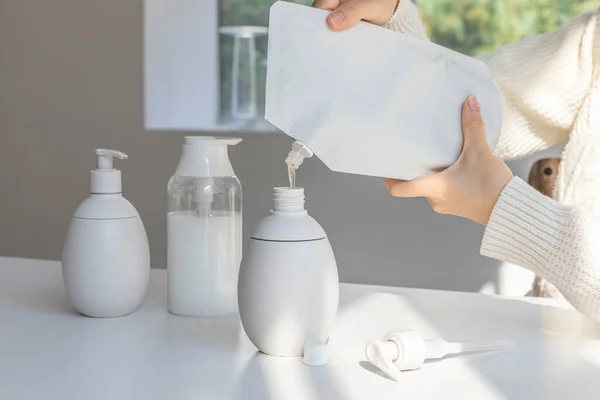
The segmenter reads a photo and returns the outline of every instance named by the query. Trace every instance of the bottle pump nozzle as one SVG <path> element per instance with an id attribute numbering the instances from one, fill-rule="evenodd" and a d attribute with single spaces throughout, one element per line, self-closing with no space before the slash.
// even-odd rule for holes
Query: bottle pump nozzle
<path id="1" fill-rule="evenodd" d="M 128 157 L 127 155 L 119 151 L 107 149 L 96 149 L 95 151 L 97 158 L 97 169 L 112 170 L 113 168 L 113 158 L 115 157 L 119 159 L 127 159 Z"/>
<path id="2" fill-rule="evenodd" d="M 122 192 L 121 175 L 121 171 L 113 168 L 113 158 L 124 159 L 128 159 L 127 155 L 119 151 L 107 149 L 96 149 L 95 153 L 97 157 L 97 168 L 90 171 L 91 187 L 91 193 L 96 194 L 116 194 Z"/>
<path id="3" fill-rule="evenodd" d="M 475 342 L 467 343 L 450 343 L 440 339 L 426 340 L 418 333 L 414 331 L 391 332 L 384 337 L 383 341 L 371 341 L 366 344 L 366 356 L 370 363 L 384 372 L 397 382 L 400 378 L 400 371 L 413 370 L 420 368 L 426 359 L 440 359 L 449 354 L 458 354 L 466 352 L 470 352 L 504 350 L 512 346 L 512 342 L 508 341 Z"/>

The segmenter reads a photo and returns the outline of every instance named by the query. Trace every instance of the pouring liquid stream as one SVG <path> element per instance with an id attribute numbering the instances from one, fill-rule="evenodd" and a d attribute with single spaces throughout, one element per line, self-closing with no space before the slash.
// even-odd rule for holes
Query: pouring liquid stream
<path id="1" fill-rule="evenodd" d="M 287 164 L 288 170 L 288 176 L 290 188 L 293 189 L 296 187 L 296 168 L 291 164 Z"/>
<path id="2" fill-rule="evenodd" d="M 296 171 L 306 158 L 309 158 L 313 156 L 312 150 L 302 143 L 297 141 L 292 144 L 292 149 L 288 154 L 285 161 L 287 165 L 288 169 L 288 173 L 289 185 L 290 189 L 296 189 Z"/>

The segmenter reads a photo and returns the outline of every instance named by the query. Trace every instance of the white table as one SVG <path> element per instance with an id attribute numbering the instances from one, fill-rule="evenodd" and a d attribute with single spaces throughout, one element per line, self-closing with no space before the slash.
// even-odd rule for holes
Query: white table
<path id="1" fill-rule="evenodd" d="M 130 316 L 113 319 L 93 319 L 78 315 L 69 306 L 63 289 L 59 262 L 0 259 L 0 399 L 77 399 L 400 399 L 597 399 L 600 395 L 600 342 L 581 338 L 579 334 L 585 322 L 576 312 L 559 306 L 552 301 L 502 298 L 484 295 L 346 284 L 341 286 L 340 313 L 329 345 L 329 362 L 325 367 L 308 368 L 297 358 L 279 358 L 258 354 L 246 337 L 237 317 L 210 319 L 183 318 L 168 314 L 166 310 L 165 271 L 153 270 L 147 298 L 139 310 Z M 369 339 L 382 337 L 389 330 L 416 329 L 425 335 L 459 341 L 512 339 L 516 346 L 508 352 L 479 354 L 452 358 L 426 364 L 421 370 L 404 373 L 402 383 L 395 383 L 379 374 L 365 361 L 364 346 Z"/>

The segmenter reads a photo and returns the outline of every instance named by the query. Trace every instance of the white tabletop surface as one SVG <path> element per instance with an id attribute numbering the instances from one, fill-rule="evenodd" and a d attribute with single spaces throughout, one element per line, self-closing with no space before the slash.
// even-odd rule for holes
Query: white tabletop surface
<path id="1" fill-rule="evenodd" d="M 153 270 L 147 298 L 139 310 L 130 316 L 113 319 L 91 319 L 77 314 L 69 306 L 62 286 L 60 263 L 54 262 L 0 258 L 0 399 L 88 399 L 467 399 L 596 399 L 600 397 L 600 342 L 581 338 L 580 333 L 588 324 L 575 312 L 547 300 L 512 299 L 485 295 L 347 284 L 341 286 L 340 312 L 329 344 L 329 363 L 323 367 L 311 368 L 304 366 L 299 358 L 279 358 L 258 354 L 246 337 L 237 317 L 210 319 L 176 317 L 166 311 L 165 271 Z M 509 351 L 456 357 L 426 364 L 421 370 L 403 373 L 403 382 L 396 383 L 377 373 L 366 361 L 363 348 L 369 339 L 380 338 L 389 330 L 415 329 L 427 336 L 459 341 L 512 339 L 516 345 Z"/>

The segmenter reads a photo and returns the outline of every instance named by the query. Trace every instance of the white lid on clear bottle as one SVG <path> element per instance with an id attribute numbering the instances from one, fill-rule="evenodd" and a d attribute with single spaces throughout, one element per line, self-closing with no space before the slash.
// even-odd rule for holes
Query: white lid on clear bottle
<path id="1" fill-rule="evenodd" d="M 228 146 L 232 146 L 237 144 L 243 140 L 241 138 L 198 136 L 185 136 L 181 157 L 175 172 L 176 176 L 199 177 L 229 177 L 235 175 L 228 155 Z"/>

